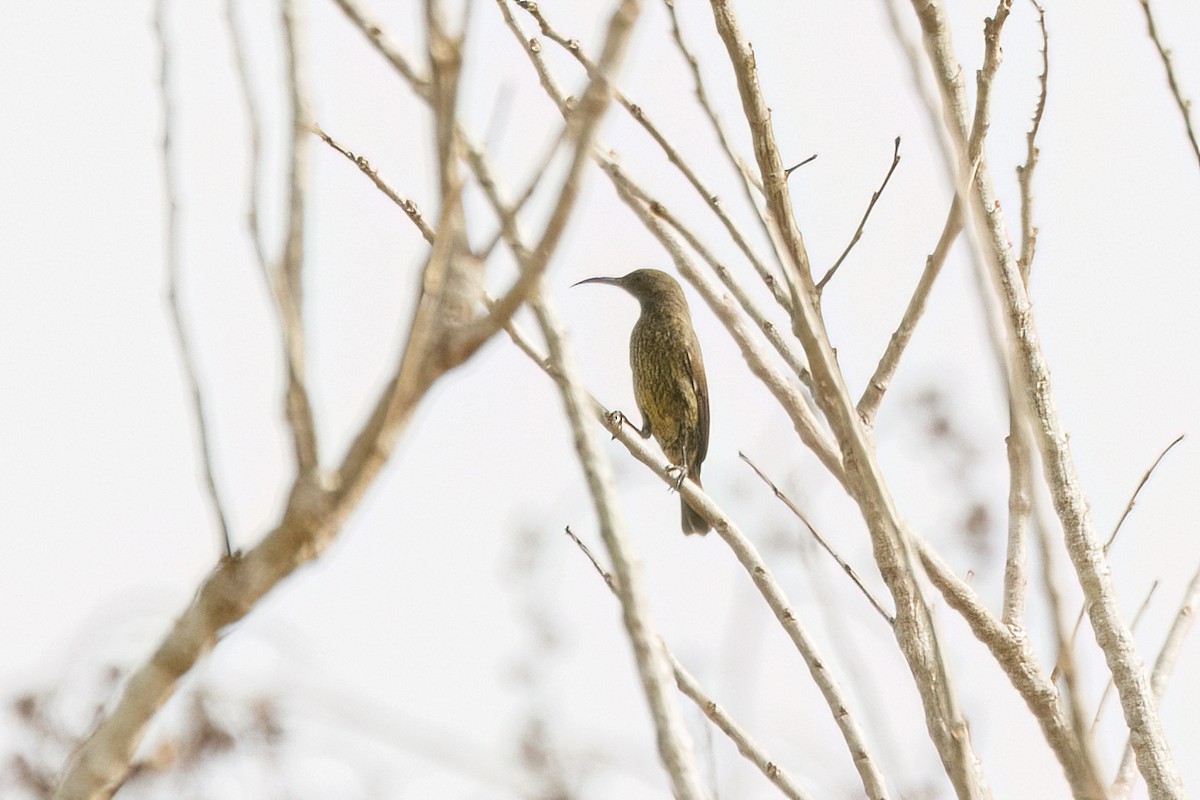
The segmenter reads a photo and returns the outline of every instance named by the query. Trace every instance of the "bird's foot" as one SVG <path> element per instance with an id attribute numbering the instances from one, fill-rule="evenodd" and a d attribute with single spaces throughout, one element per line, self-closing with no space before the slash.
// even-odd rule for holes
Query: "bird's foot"
<path id="1" fill-rule="evenodd" d="M 669 491 L 678 492 L 682 486 L 683 482 L 687 475 L 687 471 L 685 467 L 673 464 L 669 464 L 665 470 L 666 476 L 672 480 L 672 485 L 669 487 Z"/>
<path id="2" fill-rule="evenodd" d="M 623 425 L 628 424 L 628 419 L 621 410 L 614 410 L 608 414 L 608 420 L 611 427 L 618 429 Z M 616 432 L 614 432 L 611 438 L 616 439 Z"/>

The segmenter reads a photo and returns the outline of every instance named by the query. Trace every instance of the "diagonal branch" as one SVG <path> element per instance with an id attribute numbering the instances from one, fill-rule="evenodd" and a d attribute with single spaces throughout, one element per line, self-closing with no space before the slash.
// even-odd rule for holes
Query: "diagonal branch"
<path id="1" fill-rule="evenodd" d="M 1170 51 L 1165 48 L 1158 34 L 1154 19 L 1150 7 L 1149 0 L 1139 0 L 1146 18 L 1148 33 L 1158 52 L 1165 68 L 1170 89 L 1183 117 L 1185 125 L 1187 136 L 1199 164 L 1200 162 L 1200 146 L 1192 123 L 1190 111 L 1190 102 L 1184 98 L 1180 87 L 1177 81 L 1170 55 Z"/>
<path id="2" fill-rule="evenodd" d="M 831 280 L 846 258 L 851 250 L 861 238 L 867 221 L 874 207 L 881 196 L 900 161 L 900 147 L 901 139 L 898 135 L 894 142 L 893 160 L 878 190 L 873 193 L 865 212 L 849 243 L 836 261 L 822 278 L 816 283 L 816 291 L 820 294 L 827 283 Z M 791 172 L 796 166 L 785 171 L 785 176 Z"/>
<path id="3" fill-rule="evenodd" d="M 408 216 L 426 241 L 433 244 L 435 233 L 424 219 L 417 205 L 413 200 L 401 196 L 383 179 L 379 175 L 364 156 L 355 154 L 333 139 L 318 125 L 314 121 L 312 130 L 320 139 L 351 162 L 365 175 L 370 179 L 379 190 Z"/>

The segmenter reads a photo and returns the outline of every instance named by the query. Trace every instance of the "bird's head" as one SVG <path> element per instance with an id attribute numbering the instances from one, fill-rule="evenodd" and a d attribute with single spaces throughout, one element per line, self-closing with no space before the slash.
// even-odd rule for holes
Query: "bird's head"
<path id="1" fill-rule="evenodd" d="M 622 277 L 594 277 L 577 282 L 575 286 L 590 283 L 596 283 L 612 285 L 622 288 L 638 299 L 644 308 L 647 304 L 657 305 L 664 304 L 686 304 L 682 290 L 675 279 L 663 271 L 648 268 L 636 270 Z"/>

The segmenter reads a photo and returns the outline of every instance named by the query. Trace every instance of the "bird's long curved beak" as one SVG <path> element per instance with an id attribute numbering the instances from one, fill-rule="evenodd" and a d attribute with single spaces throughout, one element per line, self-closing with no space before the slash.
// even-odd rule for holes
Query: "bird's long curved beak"
<path id="1" fill-rule="evenodd" d="M 611 277 L 592 277 L 580 281 L 572 285 L 572 288 L 583 284 L 592 283 L 597 283 L 621 286 L 620 285 L 621 278 Z"/>

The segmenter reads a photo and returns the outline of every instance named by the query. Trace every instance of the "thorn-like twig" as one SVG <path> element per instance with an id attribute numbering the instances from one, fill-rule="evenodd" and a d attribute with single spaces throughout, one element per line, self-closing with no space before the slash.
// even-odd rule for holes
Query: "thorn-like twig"
<path id="1" fill-rule="evenodd" d="M 894 141 L 894 150 L 892 162 L 878 190 L 874 192 L 861 220 L 850 241 L 838 259 L 828 271 L 817 283 L 815 288 L 819 294 L 823 291 L 824 287 L 832 278 L 846 258 L 851 250 L 861 238 L 867 221 L 874 207 L 881 196 L 900 161 L 900 151 L 901 137 L 897 136 Z M 790 175 L 790 171 L 807 162 L 801 163 L 785 171 L 785 175 Z"/>
<path id="2" fill-rule="evenodd" d="M 816 160 L 819 154 L 814 154 L 792 166 L 784 169 L 784 175 L 789 178 L 794 171 Z M 897 144 L 898 146 L 899 139 L 897 139 Z"/>

